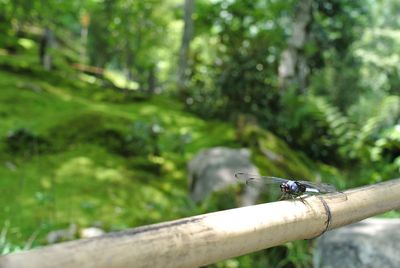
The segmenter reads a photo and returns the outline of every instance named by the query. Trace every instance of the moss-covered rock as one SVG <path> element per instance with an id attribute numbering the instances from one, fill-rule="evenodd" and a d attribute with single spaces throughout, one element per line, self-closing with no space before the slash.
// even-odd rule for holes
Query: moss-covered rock
<path id="1" fill-rule="evenodd" d="M 315 176 L 315 172 L 317 168 L 305 155 L 290 148 L 287 143 L 275 135 L 268 131 L 258 127 L 256 123 L 252 122 L 251 123 L 242 125 L 240 131 L 237 135 L 239 138 L 241 143 L 246 144 L 252 149 L 253 160 L 262 172 L 268 175 L 273 176 L 305 178 L 311 179 Z"/>

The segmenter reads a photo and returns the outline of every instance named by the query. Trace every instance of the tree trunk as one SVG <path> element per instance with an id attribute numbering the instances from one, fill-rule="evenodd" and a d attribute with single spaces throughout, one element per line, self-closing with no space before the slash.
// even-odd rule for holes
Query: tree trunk
<path id="1" fill-rule="evenodd" d="M 194 0 L 185 0 L 184 9 L 184 26 L 182 38 L 181 47 L 179 52 L 178 75 L 178 79 L 177 83 L 179 95 L 182 97 L 186 97 L 187 85 L 187 71 L 188 53 L 190 44 L 193 34 L 193 23 L 192 16 L 194 9 Z"/>
<path id="2" fill-rule="evenodd" d="M 88 33 L 88 29 L 90 22 L 90 17 L 89 15 L 85 10 L 81 15 L 80 21 L 81 25 L 81 47 L 81 63 L 85 63 L 87 58 L 87 49 Z"/>
<path id="3" fill-rule="evenodd" d="M 87 54 L 86 47 L 87 49 L 88 32 L 88 28 L 83 26 L 81 29 L 81 46 L 82 44 L 80 56 L 81 58 L 81 63 L 86 63 Z"/>
<path id="4" fill-rule="evenodd" d="M 298 5 L 295 12 L 295 17 L 293 23 L 292 35 L 288 42 L 288 46 L 282 53 L 278 71 L 279 73 L 279 78 L 280 88 L 284 90 L 292 86 L 296 86 L 304 93 L 307 86 L 307 79 L 309 72 L 305 55 L 304 54 L 304 47 L 307 39 L 308 31 L 308 26 L 311 20 L 311 16 L 312 0 L 303 0 L 298 2 Z"/>
<path id="5" fill-rule="evenodd" d="M 147 83 L 148 85 L 148 89 L 147 91 L 149 95 L 150 95 L 154 94 L 157 83 L 156 72 L 156 68 L 155 66 L 151 66 L 148 75 Z"/>
<path id="6" fill-rule="evenodd" d="M 49 52 L 53 46 L 54 44 L 54 38 L 52 30 L 48 27 L 46 27 L 45 31 L 40 41 L 39 53 L 40 61 L 43 67 L 47 70 L 51 70 L 52 66 L 52 58 L 50 53 Z"/>
<path id="7" fill-rule="evenodd" d="M 125 84 L 126 89 L 128 89 L 130 88 L 130 84 L 133 79 L 132 71 L 131 69 L 133 65 L 133 61 L 134 61 L 132 52 L 130 50 L 129 52 L 129 47 L 126 58 L 125 74 L 126 82 L 126 86 Z"/>

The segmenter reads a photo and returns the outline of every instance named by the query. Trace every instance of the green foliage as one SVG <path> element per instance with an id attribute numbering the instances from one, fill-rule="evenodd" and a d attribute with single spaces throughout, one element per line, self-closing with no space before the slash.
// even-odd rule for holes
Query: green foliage
<path id="1" fill-rule="evenodd" d="M 399 157 L 400 153 L 399 146 L 399 134 L 400 106 L 400 98 L 397 96 L 387 96 L 381 100 L 375 101 L 373 109 L 369 108 L 368 112 L 370 115 L 367 120 L 357 122 L 359 129 L 353 147 L 353 154 L 360 159 L 367 166 L 371 173 L 371 177 L 378 181 L 388 177 L 396 176 L 399 170 Z"/>
<path id="2" fill-rule="evenodd" d="M 312 76 L 309 89 L 313 95 L 322 96 L 330 103 L 339 109 L 341 112 L 346 113 L 349 108 L 362 96 L 367 92 L 367 89 L 362 86 L 360 82 L 360 63 L 355 59 L 353 55 L 345 55 L 343 59 L 334 62 L 320 70 L 316 70 Z M 339 58 L 341 55 L 335 54 L 334 58 Z"/>
<path id="3" fill-rule="evenodd" d="M 287 142 L 307 153 L 311 158 L 318 159 L 324 162 L 340 164 L 345 159 L 350 159 L 347 154 L 352 149 L 348 148 L 355 135 L 351 125 L 348 120 L 336 107 L 331 105 L 322 98 L 310 96 L 297 96 L 293 94 L 286 94 L 282 99 L 282 106 L 285 107 L 278 117 L 280 125 L 285 125 L 285 128 L 280 130 L 280 135 L 286 138 Z"/>
<path id="4" fill-rule="evenodd" d="M 312 19 L 307 27 L 306 45 L 298 50 L 306 59 L 304 71 L 308 72 L 308 85 L 303 93 L 296 88 L 284 89 L 279 87 L 278 70 L 282 53 L 289 45 L 297 1 L 247 0 L 240 1 L 198 0 L 194 14 L 195 34 L 189 50 L 188 93 L 184 103 L 176 102 L 175 75 L 182 23 L 182 1 L 169 0 L 139 1 L 106 0 L 70 1 L 0 1 L 0 164 L 0 222 L 5 222 L 0 234 L 0 254 L 45 244 L 45 234 L 52 230 L 64 228 L 73 222 L 84 228 L 100 221 L 106 230 L 117 230 L 212 211 L 230 208 L 235 205 L 236 188 L 220 191 L 198 206 L 188 199 L 185 171 L 187 161 L 201 149 L 214 146 L 249 147 L 253 153 L 253 160 L 263 174 L 287 177 L 300 177 L 312 180 L 321 178 L 342 188 L 384 180 L 398 175 L 400 171 L 400 111 L 399 22 L 396 18 L 399 2 L 394 0 L 365 2 L 345 0 L 312 1 Z M 218 263 L 214 267 L 310 267 L 312 247 L 309 242 L 293 242 L 282 246 Z M 54 61 L 54 69 L 51 73 L 42 68 L 38 59 L 39 43 L 45 26 L 55 33 L 56 45 L 51 51 Z M 83 41 L 81 19 L 83 14 L 89 15 L 88 42 Z M 245 127 L 234 130 L 228 119 L 239 120 L 244 113 L 247 117 Z M 101 68 L 98 73 L 80 70 L 76 63 L 93 65 Z M 183 111 L 183 107 L 202 116 L 206 121 Z M 169 95 L 154 96 L 167 87 Z M 392 212 L 387 217 L 398 217 L 398 212 Z M 262 196 L 266 200 L 274 197 Z"/>
<path id="5" fill-rule="evenodd" d="M 314 20 L 311 26 L 311 41 L 313 44 L 321 49 L 319 53 L 314 54 L 315 57 L 311 59 L 315 62 L 315 66 L 319 68 L 326 64 L 328 60 L 337 60 L 335 53 L 339 54 L 339 58 L 347 55 L 352 45 L 360 36 L 362 27 L 367 23 L 370 18 L 368 11 L 369 6 L 363 3 L 349 0 L 332 0 L 326 1 L 320 0 L 316 0 L 313 6 L 313 18 Z"/>
<path id="6" fill-rule="evenodd" d="M 88 7 L 91 12 L 92 21 L 89 28 L 89 54 L 90 62 L 95 65 L 103 68 L 108 64 L 113 68 L 123 70 L 127 73 L 127 78 L 136 81 L 142 90 L 155 90 L 151 86 L 151 76 L 157 71 L 158 65 L 163 59 L 164 55 L 161 50 L 168 48 L 169 43 L 168 36 L 160 37 L 167 29 L 170 17 L 166 11 L 172 7 L 168 2 L 158 0 L 149 2 L 133 1 L 116 1 L 92 2 Z"/>
<path id="7" fill-rule="evenodd" d="M 162 134 L 163 130 L 162 126 L 156 122 L 150 123 L 138 121 L 132 125 L 130 132 L 127 137 L 128 144 L 134 148 L 136 147 L 136 151 L 153 155 L 160 155 L 161 153 L 160 149 L 159 144 L 160 135 Z"/>
<path id="8" fill-rule="evenodd" d="M 9 253 L 21 251 L 22 249 L 21 247 L 14 245 L 8 240 L 8 237 L 10 229 L 10 225 L 9 221 L 5 221 L 0 232 L 0 255 L 4 255 Z M 25 249 L 29 249 L 29 246 L 25 246 L 24 250 Z"/>
<path id="9" fill-rule="evenodd" d="M 27 130 L 22 128 L 23 129 L 17 129 L 10 132 L 7 136 L 5 141 L 6 145 L 6 149 L 11 153 L 26 155 L 26 156 L 30 155 L 30 156 L 48 151 L 50 149 L 50 145 L 49 141 L 48 141 L 43 138 L 39 136 L 34 134 Z"/>
<path id="10" fill-rule="evenodd" d="M 113 153 L 127 157 L 137 155 L 141 155 L 154 154 L 157 150 L 157 135 L 148 124 L 137 120 L 129 130 L 121 129 L 120 125 L 124 124 L 128 126 L 131 123 L 127 120 L 114 118 L 101 113 L 85 113 L 76 116 L 56 126 L 49 131 L 49 135 L 59 150 L 74 146 L 79 143 L 93 143 L 103 147 Z"/>
<path id="11" fill-rule="evenodd" d="M 193 88 L 186 102 L 190 109 L 206 117 L 215 116 L 226 116 L 233 111 L 250 112 L 256 114 L 266 120 L 272 116 L 269 112 L 274 109 L 277 97 L 277 80 L 275 74 L 284 38 L 284 33 L 286 9 L 290 8 L 293 3 L 286 1 L 285 3 L 258 1 L 239 1 L 231 3 L 226 3 L 222 1 L 217 1 L 208 5 L 204 2 L 199 2 L 199 10 L 196 17 L 196 29 L 200 28 L 198 35 L 193 42 L 193 51 L 191 55 L 191 84 Z M 201 30 L 206 28 L 212 29 L 207 35 Z"/>
<path id="12" fill-rule="evenodd" d="M 362 83 L 360 78 L 361 74 L 362 63 L 354 52 L 354 44 L 361 38 L 362 34 L 361 28 L 365 25 L 368 18 L 368 6 L 362 4 L 356 1 L 339 0 L 341 1 L 316 1 L 313 11 L 313 16 L 314 20 L 311 26 L 307 57 L 308 57 L 308 63 L 312 69 L 313 73 L 310 78 L 310 83 L 309 90 L 313 95 L 324 96 L 328 102 L 339 108 L 341 112 L 346 113 L 350 106 L 356 102 L 368 89 Z"/>

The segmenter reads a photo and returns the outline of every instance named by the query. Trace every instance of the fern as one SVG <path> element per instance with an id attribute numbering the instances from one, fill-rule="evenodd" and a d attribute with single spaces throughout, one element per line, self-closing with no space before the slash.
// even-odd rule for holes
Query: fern
<path id="1" fill-rule="evenodd" d="M 367 155 L 368 160 L 378 161 L 384 158 L 384 151 L 390 151 L 393 149 L 400 148 L 400 96 L 386 96 L 378 105 L 378 112 L 368 119 L 364 125 L 359 121 L 360 129 L 354 147 L 359 155 Z"/>
<path id="2" fill-rule="evenodd" d="M 349 157 L 355 157 L 349 153 L 352 151 L 351 143 L 355 136 L 355 130 L 354 125 L 349 122 L 348 118 L 341 113 L 338 108 L 327 102 L 322 97 L 312 96 L 292 96 L 289 94 L 283 98 L 284 111 L 281 116 L 283 116 L 282 123 L 285 127 L 284 132 L 289 137 L 288 141 L 300 148 L 313 158 L 326 162 L 340 162 Z"/>
<path id="3" fill-rule="evenodd" d="M 319 97 L 313 97 L 309 99 L 316 105 L 323 115 L 325 119 L 328 126 L 328 134 L 331 140 L 330 142 L 333 146 L 337 147 L 338 153 L 343 159 L 353 159 L 357 157 L 353 152 L 352 144 L 355 137 L 356 136 L 355 125 L 351 123 L 347 117 L 340 112 L 338 108 L 332 105 L 323 98 Z"/>

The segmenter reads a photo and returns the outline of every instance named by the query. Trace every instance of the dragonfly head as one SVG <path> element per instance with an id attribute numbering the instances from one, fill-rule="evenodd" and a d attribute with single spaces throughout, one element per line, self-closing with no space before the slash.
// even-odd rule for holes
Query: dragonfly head
<path id="1" fill-rule="evenodd" d="M 287 182 L 283 182 L 280 186 L 281 191 L 284 193 L 291 193 L 291 189 Z"/>

